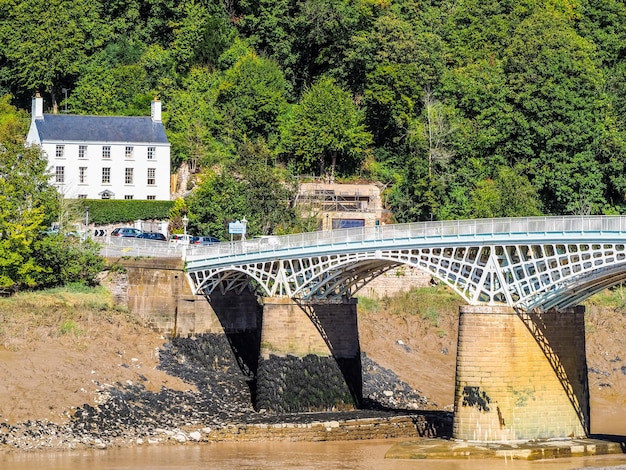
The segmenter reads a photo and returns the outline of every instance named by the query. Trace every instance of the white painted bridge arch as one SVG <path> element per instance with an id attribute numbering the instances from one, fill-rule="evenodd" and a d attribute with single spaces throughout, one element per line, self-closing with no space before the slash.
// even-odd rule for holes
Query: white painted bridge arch
<path id="1" fill-rule="evenodd" d="M 271 244 L 263 245 L 265 239 L 215 245 L 204 249 L 191 249 L 186 256 L 187 276 L 194 292 L 209 295 L 215 291 L 239 291 L 253 284 L 262 295 L 290 297 L 302 301 L 336 301 L 353 295 L 371 280 L 390 269 L 400 265 L 412 266 L 425 271 L 447 284 L 471 305 L 486 304 L 502 304 L 527 311 L 565 308 L 577 304 L 594 293 L 621 282 L 626 278 L 626 217 L 594 216 L 590 217 L 545 217 L 433 222 L 338 230 L 276 237 Z"/>

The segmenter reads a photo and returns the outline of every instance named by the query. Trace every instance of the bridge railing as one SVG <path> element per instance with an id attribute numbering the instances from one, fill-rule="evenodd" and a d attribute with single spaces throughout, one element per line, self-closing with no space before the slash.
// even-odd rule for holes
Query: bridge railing
<path id="1" fill-rule="evenodd" d="M 181 245 L 177 245 L 169 242 L 128 237 L 112 237 L 97 237 L 93 240 L 102 244 L 101 253 L 105 257 L 114 256 L 134 256 L 157 257 L 181 257 L 183 253 L 184 249 Z"/>
<path id="2" fill-rule="evenodd" d="M 491 236 L 505 234 L 590 233 L 626 233 L 626 216 L 558 216 L 550 217 L 502 218 L 424 222 L 329 230 L 222 243 L 202 247 L 190 246 L 186 251 L 187 259 L 194 259 L 230 256 L 244 254 L 289 250 L 314 246 L 332 246 L 382 241 L 438 238 Z"/>

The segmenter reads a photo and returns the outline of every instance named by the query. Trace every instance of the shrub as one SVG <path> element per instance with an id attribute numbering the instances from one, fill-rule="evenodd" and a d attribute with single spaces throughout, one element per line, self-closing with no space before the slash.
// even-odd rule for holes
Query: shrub
<path id="1" fill-rule="evenodd" d="M 136 220 L 162 220 L 169 219 L 169 215 L 174 203 L 173 201 L 141 200 L 121 200 L 79 199 L 77 203 L 81 205 L 83 212 L 88 206 L 89 210 L 89 221 L 93 223 L 103 225 L 117 223 L 125 223 Z"/>
<path id="2" fill-rule="evenodd" d="M 43 237 L 35 243 L 33 256 L 40 269 L 33 277 L 37 288 L 46 288 L 65 285 L 72 283 L 80 283 L 92 286 L 97 284 L 96 277 L 104 268 L 104 259 L 99 255 L 100 246 L 91 240 L 82 241 L 75 237 L 65 237 L 61 235 L 52 235 Z"/>

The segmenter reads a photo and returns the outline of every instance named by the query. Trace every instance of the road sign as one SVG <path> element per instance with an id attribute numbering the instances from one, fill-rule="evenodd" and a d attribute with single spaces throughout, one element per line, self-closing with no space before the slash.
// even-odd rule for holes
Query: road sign
<path id="1" fill-rule="evenodd" d="M 242 235 L 246 234 L 246 226 L 247 224 L 237 220 L 237 221 L 230 223 L 229 224 L 229 234 L 242 234 Z"/>

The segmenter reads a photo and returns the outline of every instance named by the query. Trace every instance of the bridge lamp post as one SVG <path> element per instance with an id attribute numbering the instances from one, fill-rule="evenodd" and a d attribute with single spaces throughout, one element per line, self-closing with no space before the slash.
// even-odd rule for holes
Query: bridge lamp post
<path id="1" fill-rule="evenodd" d="M 89 229 L 89 207 L 87 206 L 85 206 L 85 232 L 83 236 L 86 239 L 88 237 Z"/>
<path id="2" fill-rule="evenodd" d="M 187 227 L 189 219 L 188 218 L 185 214 L 182 218 L 183 225 L 184 231 L 184 238 L 182 248 L 182 256 L 183 262 L 186 258 L 186 254 L 187 248 L 189 244 L 189 241 L 187 237 Z"/>

